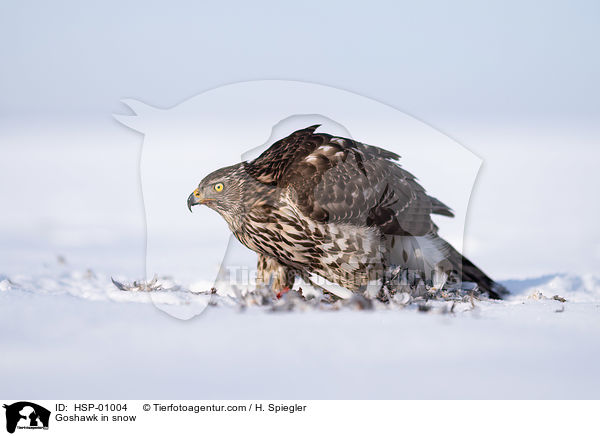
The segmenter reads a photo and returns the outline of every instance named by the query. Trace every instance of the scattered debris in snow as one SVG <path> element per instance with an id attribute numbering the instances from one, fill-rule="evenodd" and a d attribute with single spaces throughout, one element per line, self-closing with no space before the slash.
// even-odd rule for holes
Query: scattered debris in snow
<path id="1" fill-rule="evenodd" d="M 105 301 L 153 303 L 161 307 L 187 307 L 188 313 L 183 318 L 188 318 L 200 313 L 207 305 L 216 306 L 236 307 L 243 311 L 250 307 L 259 307 L 271 312 L 361 310 L 359 311 L 411 309 L 423 313 L 453 314 L 475 310 L 480 303 L 499 304 L 498 300 L 490 300 L 479 294 L 476 287 L 461 289 L 456 287 L 427 287 L 421 282 L 415 286 L 406 285 L 393 291 L 385 288 L 379 299 L 370 299 L 358 294 L 344 300 L 305 285 L 278 296 L 268 288 L 262 288 L 251 291 L 230 284 L 229 289 L 216 289 L 212 282 L 182 283 L 171 277 L 154 276 L 150 281 L 135 280 L 130 282 L 121 278 L 108 277 L 90 270 L 80 271 L 71 270 L 65 258 L 59 255 L 56 265 L 42 274 L 34 276 L 13 276 L 0 275 L 0 292 L 21 292 L 41 294 L 68 294 L 79 298 L 96 301 Z M 555 301 L 564 304 L 557 312 L 562 312 L 567 301 L 562 295 L 569 294 L 569 301 L 600 301 L 600 281 L 594 277 L 583 277 L 558 275 L 546 277 L 543 281 L 536 279 L 523 280 L 521 287 L 515 285 L 516 281 L 512 281 L 514 293 L 505 300 L 503 304 L 530 301 Z M 546 297 L 542 291 L 549 291 L 554 297 Z"/>
<path id="2" fill-rule="evenodd" d="M 267 288 L 248 293 L 247 287 L 225 289 L 221 283 L 206 282 L 187 283 L 172 277 L 157 276 L 146 283 L 121 276 L 112 277 L 94 270 L 74 270 L 71 264 L 54 264 L 46 268 L 24 274 L 0 274 L 0 327 L 11 334 L 4 335 L 2 346 L 12 360 L 4 360 L 3 390 L 23 395 L 23 378 L 31 377 L 40 360 L 31 358 L 34 349 L 42 355 L 53 376 L 41 384 L 48 392 L 72 394 L 90 390 L 89 374 L 102 381 L 94 384 L 98 396 L 125 395 L 129 392 L 157 392 L 196 395 L 201 385 L 203 394 L 217 396 L 226 388 L 229 393 L 248 396 L 257 389 L 277 397 L 282 392 L 311 396 L 359 395 L 395 398 L 400 393 L 408 397 L 513 398 L 555 397 L 592 398 L 598 385 L 597 369 L 600 303 L 600 282 L 597 278 L 561 275 L 511 282 L 513 294 L 504 301 L 488 300 L 471 291 L 448 293 L 424 288 L 414 293 L 408 288 L 390 294 L 387 303 L 357 295 L 343 301 L 309 290 L 305 284 L 278 297 Z M 369 373 L 368 382 L 353 385 L 347 381 L 362 373 Z M 426 374 L 426 377 L 393 377 L 395 369 L 400 374 Z M 174 316 L 168 317 L 149 309 L 154 305 Z M 161 382 L 148 384 L 156 379 L 156 365 L 161 366 Z M 548 383 L 556 373 L 564 374 L 559 383 Z M 185 324 L 178 320 L 189 319 L 201 313 L 193 322 Z M 311 377 L 287 377 L 291 374 L 307 374 Z M 40 382 L 29 385 L 39 390 Z"/>

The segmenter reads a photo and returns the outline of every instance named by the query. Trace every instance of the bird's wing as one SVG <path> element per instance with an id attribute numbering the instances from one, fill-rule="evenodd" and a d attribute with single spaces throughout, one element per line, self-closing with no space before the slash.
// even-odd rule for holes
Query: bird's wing
<path id="1" fill-rule="evenodd" d="M 397 162 L 398 155 L 380 148 L 363 144 L 349 139 L 314 132 L 318 125 L 298 131 L 275 143 L 258 158 L 246 164 L 247 171 L 257 180 L 289 191 L 290 197 L 303 214 L 321 222 L 347 223 L 379 227 L 384 234 L 407 235 L 419 236 L 434 232 L 438 229 L 430 218 L 431 213 L 453 216 L 452 210 L 438 200 L 429 196 L 411 173 L 401 168 Z"/>
<path id="2" fill-rule="evenodd" d="M 253 177 L 261 183 L 275 186 L 279 186 L 289 168 L 323 144 L 324 138 L 320 135 L 315 135 L 314 132 L 320 125 L 314 125 L 303 129 L 299 130 L 276 142 L 258 157 L 245 165 L 247 172 Z"/>

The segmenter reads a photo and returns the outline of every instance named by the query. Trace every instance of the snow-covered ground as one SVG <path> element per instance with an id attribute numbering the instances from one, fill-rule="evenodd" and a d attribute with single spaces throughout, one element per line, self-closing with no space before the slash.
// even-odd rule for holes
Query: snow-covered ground
<path id="1" fill-rule="evenodd" d="M 229 234 L 224 224 L 208 236 L 203 224 L 213 216 L 208 209 L 190 214 L 185 210 L 186 191 L 177 202 L 189 222 L 177 234 L 193 233 L 206 247 L 192 244 L 165 251 L 180 268 L 167 271 L 176 278 L 160 282 L 168 291 L 130 293 L 118 290 L 109 277 L 127 283 L 144 278 L 144 212 L 137 170 L 141 138 L 115 122 L 100 129 L 92 126 L 71 131 L 48 124 L 18 125 L 2 129 L 3 153 L 0 190 L 5 207 L 0 219 L 0 389 L 3 397 L 22 398 L 554 398 L 598 398 L 600 391 L 600 277 L 585 274 L 597 253 L 581 248 L 595 245 L 595 227 L 582 223 L 580 232 L 588 238 L 554 234 L 553 252 L 542 245 L 546 232 L 536 227 L 538 205 L 519 201 L 519 224 L 511 224 L 514 194 L 505 200 L 485 184 L 498 179 L 513 158 L 498 155 L 486 162 L 487 172 L 477 185 L 466 241 L 475 233 L 484 244 L 467 243 L 468 254 L 495 278 L 519 278 L 503 281 L 515 294 L 504 302 L 458 303 L 452 312 L 450 303 L 429 303 L 434 309 L 420 312 L 417 304 L 364 311 L 349 306 L 336 310 L 314 310 L 272 311 L 270 307 L 249 307 L 242 311 L 233 299 L 218 296 L 216 305 L 204 309 L 211 296 L 184 290 L 208 291 L 215 274 L 192 286 L 185 275 L 190 261 L 211 271 L 221 258 Z M 573 275 L 554 274 L 526 280 L 522 277 L 555 270 L 562 263 Z M 538 167 L 537 179 L 547 179 L 558 167 Z M 546 218 L 565 222 L 570 212 L 562 208 Z M 495 222 L 477 211 L 493 209 Z M 503 247 L 503 234 L 511 234 L 511 247 Z M 530 186 L 525 179 L 515 180 L 514 186 Z M 538 292 L 549 298 L 528 298 Z M 580 244 L 578 249 L 570 249 L 568 243 Z M 565 298 L 566 302 L 551 299 L 555 295 Z M 178 289 L 177 280 L 189 285 Z M 572 253 L 557 259 L 557 253 Z M 60 253 L 67 261 L 56 260 Z"/>
<path id="2" fill-rule="evenodd" d="M 379 306 L 371 310 L 358 310 L 357 306 L 331 307 L 302 306 L 291 311 L 278 311 L 269 306 L 240 307 L 232 297 L 213 296 L 214 304 L 188 322 L 174 317 L 156 308 L 156 304 L 182 308 L 184 314 L 192 305 L 206 305 L 210 283 L 200 284 L 192 292 L 177 288 L 172 280 L 160 282 L 171 291 L 127 292 L 117 289 L 108 276 L 89 271 L 77 271 L 61 259 L 32 274 L 0 275 L 0 321 L 1 341 L 0 378 L 3 397 L 32 398 L 446 398 L 597 398 L 600 391 L 600 277 L 562 274 L 504 282 L 515 294 L 503 302 L 481 301 L 459 303 L 451 310 L 450 302 L 428 302 L 429 311 L 420 310 L 418 304 Z"/>
<path id="3" fill-rule="evenodd" d="M 242 310 L 233 298 L 207 295 L 228 242 L 227 226 L 209 209 L 186 211 L 185 199 L 202 174 L 195 175 L 172 202 L 185 216 L 185 224 L 155 235 L 153 253 L 164 253 L 173 268 L 159 273 L 173 276 L 159 283 L 168 290 L 145 293 L 122 292 L 111 281 L 111 276 L 125 284 L 145 277 L 145 223 L 138 168 L 141 136 L 111 121 L 101 126 L 79 123 L 75 130 L 39 120 L 30 124 L 3 125 L 0 134 L 3 149 L 0 164 L 0 191 L 3 207 L 0 217 L 0 390 L 3 397 L 22 398 L 551 398 L 596 398 L 600 396 L 600 279 L 596 272 L 598 245 L 593 180 L 586 184 L 563 178 L 547 189 L 538 182 L 559 175 L 566 161 L 576 177 L 592 178 L 598 150 L 585 142 L 576 154 L 518 169 L 540 159 L 539 149 L 522 144 L 544 144 L 544 156 L 560 151 L 561 135 L 552 143 L 545 137 L 502 138 L 482 151 L 485 163 L 472 197 L 464 249 L 468 257 L 514 292 L 507 301 L 464 303 L 430 303 L 431 311 L 419 310 L 418 305 L 381 307 L 369 310 L 298 307 L 291 311 L 252 306 Z M 231 264 L 245 265 L 247 254 L 230 245 Z M 472 145 L 497 136 L 467 130 Z M 201 269 L 209 271 L 199 283 L 189 279 Z M 548 213 L 557 195 L 566 203 Z M 555 232 L 576 219 L 568 232 Z M 577 210 L 586 210 L 585 216 L 572 217 Z M 211 297 L 218 304 L 204 309 Z M 568 274 L 547 274 L 553 271 L 572 271 Z M 551 299 L 557 294 L 567 302 Z M 438 221 L 443 230 L 448 222 Z"/>

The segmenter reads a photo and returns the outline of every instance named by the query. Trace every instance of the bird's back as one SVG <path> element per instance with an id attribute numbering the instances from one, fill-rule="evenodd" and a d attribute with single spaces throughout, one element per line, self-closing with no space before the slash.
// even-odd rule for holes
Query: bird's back
<path id="1" fill-rule="evenodd" d="M 424 189 L 412 174 L 400 167 L 397 161 L 399 156 L 389 151 L 352 140 L 323 133 L 315 133 L 316 125 L 298 131 L 275 143 L 258 158 L 246 164 L 247 172 L 258 181 L 290 191 L 290 198 L 305 215 L 316 221 L 349 224 L 360 226 L 378 227 L 383 234 L 424 235 L 438 230 L 431 219 L 431 214 L 453 215 L 451 210 L 440 201 L 427 195 Z"/>

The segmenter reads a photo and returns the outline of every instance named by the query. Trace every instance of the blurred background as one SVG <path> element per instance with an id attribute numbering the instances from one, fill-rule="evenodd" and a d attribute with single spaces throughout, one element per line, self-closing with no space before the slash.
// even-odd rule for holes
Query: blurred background
<path id="1" fill-rule="evenodd" d="M 467 147 L 484 161 L 471 199 L 464 251 L 496 279 L 521 278 L 556 272 L 595 273 L 600 260 L 600 242 L 597 162 L 600 157 L 600 59 L 598 55 L 600 4 L 594 1 L 534 2 L 530 1 L 476 2 L 370 2 L 358 8 L 343 2 L 250 3 L 106 1 L 94 4 L 71 1 L 9 1 L 0 4 L 0 205 L 0 273 L 26 273 L 62 255 L 76 266 L 134 278 L 144 276 L 145 221 L 139 174 L 142 135 L 119 124 L 111 115 L 131 113 L 118 101 L 124 97 L 136 98 L 156 107 L 169 108 L 205 91 L 242 80 L 277 79 L 306 81 L 343 89 L 386 103 L 424 122 Z M 240 146 L 241 153 L 259 144 Z"/>

